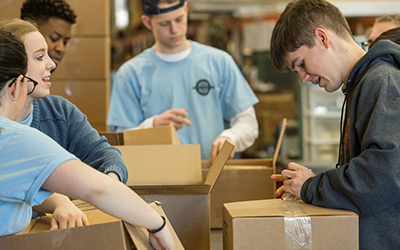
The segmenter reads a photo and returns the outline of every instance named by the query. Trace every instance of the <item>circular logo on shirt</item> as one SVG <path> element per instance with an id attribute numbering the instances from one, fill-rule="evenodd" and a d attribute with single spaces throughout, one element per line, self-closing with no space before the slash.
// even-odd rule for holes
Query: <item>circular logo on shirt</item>
<path id="1" fill-rule="evenodd" d="M 197 92 L 201 95 L 207 95 L 210 91 L 210 89 L 214 88 L 207 80 L 203 79 L 197 82 L 195 87 L 193 87 L 194 90 L 195 88 Z"/>

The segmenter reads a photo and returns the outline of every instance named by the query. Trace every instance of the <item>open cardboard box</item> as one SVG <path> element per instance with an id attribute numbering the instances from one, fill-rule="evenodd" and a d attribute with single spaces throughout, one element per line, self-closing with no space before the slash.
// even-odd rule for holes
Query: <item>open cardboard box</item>
<path id="1" fill-rule="evenodd" d="M 91 249 L 96 250 L 100 249 L 105 250 L 152 250 L 149 240 L 148 232 L 143 228 L 133 226 L 105 213 L 89 204 L 80 203 L 79 206 L 88 218 L 90 225 L 82 227 L 55 230 L 49 231 L 51 215 L 45 216 L 32 220 L 29 226 L 22 232 L 15 235 L 5 236 L 0 238 L 0 249 L 15 250 L 27 249 L 38 250 L 68 250 L 72 249 L 79 250 L 87 250 Z M 154 202 L 149 205 L 160 214 L 165 216 L 167 220 L 167 224 L 172 234 L 178 249 L 184 249 L 162 208 L 160 202 Z"/>
<path id="2" fill-rule="evenodd" d="M 211 194 L 210 208 L 211 224 L 211 228 L 217 229 L 221 229 L 223 220 L 222 213 L 222 207 L 224 203 L 242 201 L 266 199 L 271 199 L 275 198 L 274 194 L 276 189 L 276 183 L 269 177 L 276 172 L 276 162 L 282 142 L 286 126 L 286 119 L 284 119 L 282 123 L 282 127 L 273 158 L 255 159 L 240 159 L 228 160 Z M 210 160 L 202 160 L 202 172 L 203 176 L 206 176 L 210 167 Z"/>
<path id="3" fill-rule="evenodd" d="M 359 249 L 358 235 L 358 215 L 351 211 L 323 208 L 307 204 L 301 201 L 283 201 L 279 199 L 271 199 L 267 200 L 249 201 L 224 204 L 223 209 L 224 222 L 223 233 L 223 249 L 228 250 L 271 249 L 277 250 L 298 249 L 349 250 L 355 250 Z"/>
<path id="4" fill-rule="evenodd" d="M 104 136 L 107 140 L 110 145 L 115 146 L 120 145 L 124 145 L 124 136 L 123 132 L 115 132 L 102 131 L 98 132 L 100 136 Z"/>
<path id="5" fill-rule="evenodd" d="M 176 133 L 175 129 L 170 126 L 163 126 L 163 133 L 151 133 L 151 130 L 157 128 L 146 129 L 144 134 L 141 134 L 142 130 L 133 130 L 128 132 L 134 132 L 137 134 L 133 138 L 138 139 L 140 137 L 147 138 L 151 141 L 156 142 L 153 137 L 170 137 L 172 145 L 146 145 L 138 146 L 126 145 L 117 147 L 120 151 L 128 169 L 129 176 L 127 185 L 142 197 L 145 201 L 150 202 L 157 200 L 163 203 L 163 208 L 170 220 L 185 249 L 198 250 L 205 250 L 210 249 L 210 194 L 234 146 L 228 142 L 226 142 L 215 160 L 213 165 L 204 181 L 202 180 L 200 148 L 199 145 L 181 145 L 176 140 L 172 140 Z M 125 130 L 124 135 L 124 139 L 130 138 L 126 135 Z"/>

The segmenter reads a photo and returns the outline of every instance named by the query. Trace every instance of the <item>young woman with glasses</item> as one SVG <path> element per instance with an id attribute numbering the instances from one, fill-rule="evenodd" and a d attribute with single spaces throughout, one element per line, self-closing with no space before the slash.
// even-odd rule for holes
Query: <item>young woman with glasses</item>
<path id="1" fill-rule="evenodd" d="M 54 140 L 65 149 L 90 166 L 108 175 L 108 176 L 126 183 L 128 177 L 127 170 L 120 153 L 117 149 L 110 146 L 105 138 L 100 137 L 96 130 L 89 123 L 85 115 L 74 105 L 65 99 L 59 96 L 49 96 L 51 84 L 50 79 L 51 71 L 55 69 L 55 65 L 48 54 L 47 43 L 35 25 L 30 21 L 18 19 L 5 20 L 0 22 L 0 33 L 10 32 L 16 37 L 24 42 L 28 59 L 28 69 L 27 76 L 37 83 L 36 89 L 27 97 L 24 107 L 16 120 L 25 125 L 33 127 L 46 134 Z M 52 229 L 71 227 L 78 225 L 85 225 L 87 221 L 83 213 L 76 209 L 67 197 L 61 197 L 55 193 L 49 200 L 54 199 L 60 205 L 53 215 L 52 222 Z M 33 215 L 38 217 L 38 212 Z M 46 212 L 46 208 L 44 210 L 39 212 Z"/>
<path id="2" fill-rule="evenodd" d="M 18 116 L 23 108 L 28 94 L 35 86 L 35 82 L 29 83 L 29 78 L 26 78 L 28 61 L 23 43 L 8 33 L 2 33 L 0 37 L 0 151 L 1 162 L 0 167 L 0 237 L 20 232 L 29 224 L 32 213 L 32 208 L 41 204 L 54 192 L 87 201 L 106 212 L 129 223 L 143 227 L 157 233 L 150 233 L 150 241 L 156 249 L 174 249 L 175 245 L 169 230 L 165 225 L 165 220 L 136 194 L 122 183 L 105 175 L 83 163 L 53 140 L 39 131 L 14 121 Z M 47 68 L 42 64 L 42 72 L 46 72 L 51 67 Z"/>

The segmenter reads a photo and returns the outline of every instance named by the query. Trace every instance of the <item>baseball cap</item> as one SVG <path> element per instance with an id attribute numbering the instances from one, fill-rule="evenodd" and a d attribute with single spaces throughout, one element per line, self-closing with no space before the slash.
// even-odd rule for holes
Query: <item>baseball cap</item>
<path id="1" fill-rule="evenodd" d="M 144 14 L 147 15 L 155 15 L 169 12 L 177 9 L 183 6 L 185 1 L 186 0 L 179 0 L 179 3 L 176 5 L 166 8 L 160 9 L 158 6 L 160 0 L 142 0 L 142 5 Z"/>

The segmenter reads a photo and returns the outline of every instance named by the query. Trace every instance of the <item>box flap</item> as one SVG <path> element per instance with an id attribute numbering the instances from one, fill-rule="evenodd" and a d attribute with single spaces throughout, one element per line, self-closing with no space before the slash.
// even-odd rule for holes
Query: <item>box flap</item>
<path id="1" fill-rule="evenodd" d="M 282 124 L 280 133 L 276 148 L 275 147 L 275 152 L 273 158 L 273 165 L 272 165 L 274 169 L 274 175 L 276 172 L 276 163 L 279 153 L 283 138 L 286 128 L 287 124 L 287 120 L 285 117 L 282 122 Z"/>
<path id="2" fill-rule="evenodd" d="M 120 146 L 116 146 L 121 152 L 128 171 L 129 178 L 126 184 L 129 186 L 148 185 L 197 185 L 202 184 L 200 145 L 193 144 L 191 145 L 150 145 L 134 146 L 130 145 Z"/>
<path id="3" fill-rule="evenodd" d="M 226 140 L 218 154 L 215 159 L 213 164 L 210 169 L 204 182 L 204 184 L 209 185 L 211 186 L 209 192 L 211 193 L 212 190 L 222 171 L 234 147 L 233 143 L 232 145 L 228 140 Z"/>
<path id="4" fill-rule="evenodd" d="M 247 201 L 243 202 L 227 203 L 223 204 L 226 208 L 234 218 L 255 217 L 282 217 L 284 216 L 282 212 L 278 206 L 282 205 L 284 201 L 280 199 L 266 199 L 268 200 Z M 299 200 L 297 201 L 288 201 L 293 202 L 301 207 L 305 211 L 307 216 L 316 216 L 347 215 L 357 215 L 353 212 L 345 210 L 323 208 L 321 207 L 310 205 Z"/>
<path id="5" fill-rule="evenodd" d="M 151 128 L 139 129 L 127 130 L 123 132 L 124 142 L 125 145 L 180 145 L 181 143 L 175 128 L 173 124 L 155 127 Z"/>
<path id="6" fill-rule="evenodd" d="M 128 186 L 139 195 L 175 195 L 208 194 L 210 189 L 210 186 L 201 184 L 202 185 L 163 185 L 141 186 L 143 185 L 137 186 Z"/>
<path id="7" fill-rule="evenodd" d="M 149 234 L 146 229 L 140 227 L 134 226 L 125 222 L 124 223 L 124 224 L 131 238 L 135 244 L 136 248 L 139 250 L 148 250 L 153 249 L 149 241 Z M 166 219 L 166 225 L 169 229 L 175 242 L 176 248 L 178 250 L 184 250 L 184 248 L 171 224 L 161 207 L 161 203 L 156 201 L 150 204 L 150 206 L 154 209 L 161 215 L 163 215 Z"/>

